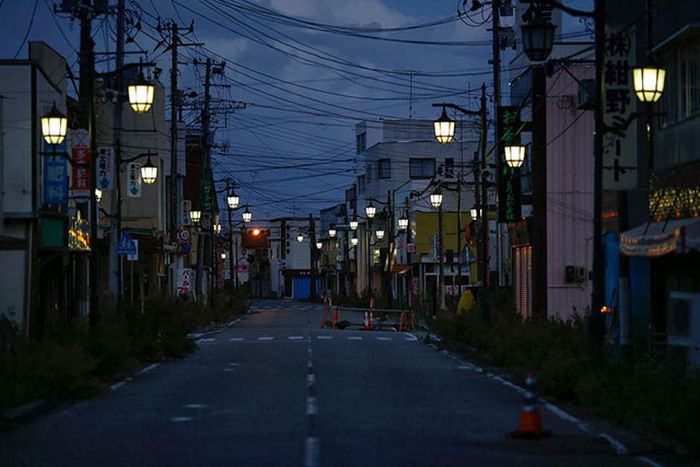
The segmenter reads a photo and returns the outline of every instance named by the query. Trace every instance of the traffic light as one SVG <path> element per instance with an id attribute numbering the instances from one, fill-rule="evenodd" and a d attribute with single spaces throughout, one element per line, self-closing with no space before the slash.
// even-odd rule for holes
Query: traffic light
<path id="1" fill-rule="evenodd" d="M 257 227 L 251 227 L 253 228 L 246 229 L 242 231 L 242 248 L 264 248 L 268 247 L 269 229 L 264 229 Z"/>

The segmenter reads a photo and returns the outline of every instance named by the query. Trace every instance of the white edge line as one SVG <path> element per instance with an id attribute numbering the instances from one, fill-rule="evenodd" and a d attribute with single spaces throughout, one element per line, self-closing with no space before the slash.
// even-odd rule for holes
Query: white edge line
<path id="1" fill-rule="evenodd" d="M 663 464 L 658 463 L 649 458 L 645 456 L 637 456 L 637 459 L 642 462 L 653 467 L 663 467 Z"/>
<path id="2" fill-rule="evenodd" d="M 113 391 L 117 390 L 128 382 L 127 380 L 123 380 L 123 381 L 118 382 L 111 385 L 110 388 Z"/>
<path id="3" fill-rule="evenodd" d="M 618 440 L 614 438 L 606 433 L 599 433 L 598 436 L 607 440 L 609 443 L 615 450 L 617 455 L 625 455 L 629 452 L 625 445 Z"/>
<path id="4" fill-rule="evenodd" d="M 318 413 L 315 397 L 311 396 L 310 396 L 308 397 L 307 398 L 307 415 L 314 415 Z"/>
<path id="5" fill-rule="evenodd" d="M 154 363 L 150 365 L 149 365 L 146 367 L 137 372 L 136 374 L 139 375 L 147 373 L 153 370 L 160 365 L 158 364 L 160 363 Z"/>

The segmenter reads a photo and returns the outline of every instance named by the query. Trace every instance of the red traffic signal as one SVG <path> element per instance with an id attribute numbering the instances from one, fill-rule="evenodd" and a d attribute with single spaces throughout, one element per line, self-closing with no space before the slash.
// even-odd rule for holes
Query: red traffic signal
<path id="1" fill-rule="evenodd" d="M 241 232 L 242 244 L 242 248 L 264 248 L 268 247 L 268 242 L 269 230 L 256 227 L 252 228 L 246 229 Z"/>

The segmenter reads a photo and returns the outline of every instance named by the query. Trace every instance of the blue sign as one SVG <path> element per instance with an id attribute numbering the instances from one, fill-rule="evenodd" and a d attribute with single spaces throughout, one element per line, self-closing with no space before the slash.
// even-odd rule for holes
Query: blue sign
<path id="1" fill-rule="evenodd" d="M 130 236 L 127 232 L 123 232 L 120 240 L 116 247 L 116 255 L 136 255 L 138 250 L 137 245 Z"/>
<path id="2" fill-rule="evenodd" d="M 191 250 L 191 248 L 190 244 L 186 242 L 182 242 L 179 246 L 180 250 L 180 254 L 184 256 L 189 254 Z"/>
<path id="3" fill-rule="evenodd" d="M 43 179 L 43 203 L 47 205 L 66 205 L 68 196 L 68 186 L 67 163 L 66 159 L 67 149 L 65 140 L 59 145 L 54 146 L 44 142 L 44 148 L 43 166 L 44 170 Z M 50 156 L 54 153 L 63 155 Z"/>

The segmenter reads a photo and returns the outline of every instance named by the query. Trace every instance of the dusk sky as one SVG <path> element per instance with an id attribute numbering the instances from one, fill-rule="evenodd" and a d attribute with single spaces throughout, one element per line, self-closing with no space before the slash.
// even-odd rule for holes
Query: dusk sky
<path id="1" fill-rule="evenodd" d="M 215 179 L 233 177 L 240 186 L 241 201 L 251 205 L 257 219 L 294 215 L 305 216 L 342 200 L 346 189 L 353 183 L 354 125 L 364 119 L 376 127 L 381 119 L 409 117 L 409 95 L 413 94 L 413 118 L 435 119 L 437 113 L 430 103 L 445 100 L 476 109 L 481 82 L 491 86 L 489 8 L 481 9 L 462 21 L 454 16 L 462 0 L 139 0 L 126 2 L 133 20 L 140 20 L 141 30 L 131 27 L 128 32 L 135 41 L 127 45 L 127 50 L 147 50 L 149 60 L 157 60 L 163 71 L 160 79 L 168 86 L 169 54 L 163 54 L 163 46 L 153 50 L 160 35 L 156 30 L 157 18 L 174 18 L 185 27 L 194 19 L 194 33 L 188 39 L 206 44 L 202 47 L 182 49 L 181 88 L 202 92 L 203 71 L 192 64 L 192 58 L 226 60 L 225 76 L 215 82 L 231 86 L 216 88 L 215 95 L 225 100 L 247 102 L 247 108 L 216 118 L 216 143 L 229 149 L 214 152 Z M 65 15 L 53 16 L 51 0 L 0 0 L 0 23 L 5 39 L 0 45 L 1 58 L 27 58 L 26 40 L 43 40 L 66 56 L 77 76 L 78 24 Z M 98 52 L 114 49 L 114 16 L 98 18 L 93 25 Z M 564 33 L 575 33 L 585 29 L 575 19 L 566 19 Z M 437 25 L 392 32 L 371 31 L 433 23 Z M 590 0 L 565 2 L 571 6 L 590 9 Z M 504 75 L 513 52 L 507 50 L 504 57 Z M 101 70 L 113 69 L 113 60 L 100 63 Z M 187 122 L 196 118 L 195 112 L 185 114 Z"/>

